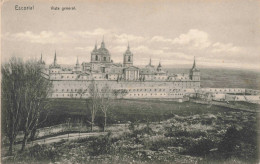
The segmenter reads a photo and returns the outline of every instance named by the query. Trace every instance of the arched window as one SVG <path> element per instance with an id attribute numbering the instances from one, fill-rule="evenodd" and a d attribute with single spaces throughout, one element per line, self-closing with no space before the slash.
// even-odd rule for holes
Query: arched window
<path id="1" fill-rule="evenodd" d="M 96 59 L 95 57 L 96 61 L 98 60 L 98 56 L 96 54 Z"/>
<path id="2" fill-rule="evenodd" d="M 129 55 L 128 57 L 128 62 L 132 61 L 131 60 L 131 57 Z"/>

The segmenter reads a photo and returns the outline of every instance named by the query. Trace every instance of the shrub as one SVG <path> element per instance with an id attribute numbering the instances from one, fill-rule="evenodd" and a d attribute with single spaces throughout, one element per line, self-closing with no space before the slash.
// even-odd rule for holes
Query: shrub
<path id="1" fill-rule="evenodd" d="M 28 163 L 28 159 L 30 161 L 45 161 L 45 162 L 49 161 L 54 162 L 55 160 L 55 159 L 59 158 L 59 154 L 57 150 L 54 147 L 45 145 L 38 145 L 38 144 L 31 147 L 27 150 L 22 153 L 18 155 L 20 156 L 16 159 L 19 161 L 27 161 Z"/>
<path id="2" fill-rule="evenodd" d="M 218 146 L 219 153 L 225 158 L 229 158 L 233 156 L 243 159 L 250 159 L 252 160 L 257 159 L 257 134 L 256 130 L 249 128 L 251 127 L 246 127 L 240 130 L 239 131 L 236 127 L 232 126 L 233 127 L 228 128 L 224 136 Z"/>
<path id="3" fill-rule="evenodd" d="M 90 150 L 90 154 L 95 156 L 99 155 L 106 154 L 110 153 L 112 148 L 112 142 L 113 144 L 111 137 L 111 132 L 108 133 L 108 134 L 104 136 L 94 137 L 93 137 L 91 142 L 90 140 L 90 144 L 89 147 L 91 148 Z"/>
<path id="4" fill-rule="evenodd" d="M 186 151 L 184 153 L 186 154 L 198 156 L 204 156 L 209 154 L 211 149 L 213 149 L 215 145 L 215 144 L 212 140 L 208 139 L 207 139 L 203 138 L 205 139 L 201 139 L 198 141 L 194 142 L 186 148 Z"/>

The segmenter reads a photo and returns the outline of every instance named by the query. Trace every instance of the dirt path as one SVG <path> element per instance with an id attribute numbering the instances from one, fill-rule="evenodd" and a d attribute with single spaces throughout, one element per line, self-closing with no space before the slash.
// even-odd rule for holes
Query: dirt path
<path id="1" fill-rule="evenodd" d="M 28 145 L 33 145 L 37 143 L 38 144 L 48 144 L 61 141 L 62 140 L 72 140 L 76 139 L 89 137 L 94 136 L 98 136 L 107 134 L 107 132 L 95 132 L 91 133 L 79 133 L 81 134 L 77 133 L 65 134 L 56 136 L 43 139 L 36 140 L 32 142 L 28 143 Z"/>

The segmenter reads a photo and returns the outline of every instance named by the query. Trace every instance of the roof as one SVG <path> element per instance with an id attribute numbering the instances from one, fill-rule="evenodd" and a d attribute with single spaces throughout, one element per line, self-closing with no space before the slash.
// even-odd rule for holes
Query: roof
<path id="1" fill-rule="evenodd" d="M 124 70 L 139 70 L 139 68 L 134 66 L 129 66 L 131 67 L 124 68 Z"/>

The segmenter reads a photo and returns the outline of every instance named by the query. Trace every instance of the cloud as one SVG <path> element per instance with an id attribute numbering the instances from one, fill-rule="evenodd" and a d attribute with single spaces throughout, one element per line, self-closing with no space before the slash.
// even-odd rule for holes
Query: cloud
<path id="1" fill-rule="evenodd" d="M 73 49 L 77 50 L 89 52 L 93 50 L 95 48 L 93 46 L 90 46 L 86 47 L 76 47 Z"/>
<path id="2" fill-rule="evenodd" d="M 136 47 L 132 48 L 132 49 L 136 54 L 143 55 L 159 55 L 157 56 L 164 54 L 164 51 L 160 49 L 153 49 L 143 45 Z"/>
<path id="3" fill-rule="evenodd" d="M 171 43 L 174 41 L 171 39 L 165 38 L 161 36 L 155 36 L 151 38 L 151 42 L 166 42 Z"/>
<path id="4" fill-rule="evenodd" d="M 111 36 L 113 39 L 115 43 L 120 44 L 128 44 L 126 43 L 130 42 L 130 44 L 134 42 L 134 43 L 138 43 L 146 41 L 146 38 L 145 37 L 129 34 L 123 33 L 121 34 L 115 34 Z"/>
<path id="5" fill-rule="evenodd" d="M 207 32 L 196 29 L 191 29 L 186 33 L 180 34 L 174 38 L 164 37 L 166 36 L 156 35 L 152 37 L 116 32 L 109 29 L 98 28 L 93 30 L 83 31 L 72 31 L 64 32 L 42 31 L 37 33 L 30 31 L 15 33 L 6 33 L 1 37 L 12 41 L 12 44 L 17 45 L 14 49 L 7 51 L 12 51 L 21 52 L 28 55 L 28 52 L 22 50 L 23 46 L 40 49 L 39 51 L 48 51 L 48 49 L 59 49 L 63 57 L 66 57 L 66 62 L 69 62 L 69 58 L 73 58 L 73 53 L 83 57 L 85 61 L 90 58 L 90 53 L 93 49 L 95 40 L 98 38 L 102 39 L 102 35 L 105 35 L 105 40 L 107 48 L 110 51 L 112 59 L 116 62 L 122 62 L 122 56 L 127 48 L 127 43 L 129 40 L 130 49 L 134 55 L 135 62 L 137 65 L 141 63 L 148 63 L 150 57 L 156 61 L 164 61 L 163 63 L 171 64 L 171 62 L 175 64 L 193 61 L 193 56 L 196 56 L 198 60 L 202 61 L 203 65 L 207 65 L 205 63 L 216 65 L 214 62 L 221 64 L 219 61 L 225 60 L 225 64 L 235 65 L 236 62 L 240 64 L 242 58 L 244 62 L 254 60 L 252 54 L 248 55 L 250 51 L 245 48 L 236 46 L 232 43 L 224 43 L 217 41 L 211 40 L 210 36 Z M 100 46 L 100 41 L 98 44 L 98 49 Z M 235 59 L 233 54 L 237 54 Z M 27 44 L 29 43 L 35 43 L 33 44 Z"/>
<path id="6" fill-rule="evenodd" d="M 237 53 L 235 52 L 240 52 L 243 50 L 239 47 L 233 46 L 233 44 L 231 43 L 225 44 L 217 42 L 213 44 L 212 47 L 213 47 L 212 51 L 213 53 L 226 52 Z"/>
<path id="7" fill-rule="evenodd" d="M 101 36 L 111 33 L 111 30 L 107 30 L 102 28 L 98 28 L 96 29 L 92 30 L 94 31 L 80 31 L 72 32 L 79 36 L 84 38 L 88 38 L 94 36 Z"/>
<path id="8" fill-rule="evenodd" d="M 14 34 L 6 33 L 4 36 L 5 39 L 16 41 L 24 41 L 32 43 L 46 44 L 48 43 L 52 44 L 57 43 L 66 43 L 76 41 L 72 38 L 71 38 L 66 34 L 64 32 L 60 32 L 56 33 L 49 31 L 42 31 L 39 33 L 34 33 L 30 31 L 25 31 L 27 32 L 16 33 Z"/>
<path id="9" fill-rule="evenodd" d="M 186 45 L 190 45 L 194 48 L 203 49 L 209 47 L 211 44 L 208 33 L 195 29 L 190 29 L 188 33 L 184 34 L 182 34 L 177 38 L 175 38 L 172 42 L 173 44 Z"/>

